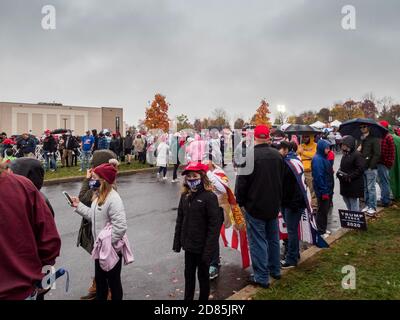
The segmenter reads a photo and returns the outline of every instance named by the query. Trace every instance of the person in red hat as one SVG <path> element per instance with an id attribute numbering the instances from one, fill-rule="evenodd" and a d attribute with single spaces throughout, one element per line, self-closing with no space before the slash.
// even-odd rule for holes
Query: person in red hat
<path id="1" fill-rule="evenodd" d="M 181 175 L 185 176 L 182 193 L 178 209 L 173 246 L 174 251 L 179 253 L 182 248 L 185 252 L 185 289 L 184 300 L 193 300 L 195 291 L 196 281 L 196 272 L 197 270 L 200 289 L 199 300 L 208 300 L 210 291 L 209 276 L 209 270 L 211 261 L 217 247 L 221 223 L 220 224 L 221 213 L 217 198 L 213 192 L 211 183 L 206 174 L 209 166 L 196 162 L 190 162 Z"/>
<path id="2" fill-rule="evenodd" d="M 43 140 L 43 154 L 45 162 L 45 169 L 46 171 L 50 170 L 52 171 L 56 171 L 57 167 L 55 154 L 57 150 L 57 143 L 55 139 L 51 134 L 51 132 L 48 128 L 45 132 L 45 136 Z"/>
<path id="3" fill-rule="evenodd" d="M 391 192 L 390 181 L 390 171 L 394 164 L 395 160 L 395 145 L 393 136 L 389 132 L 384 135 L 381 141 L 381 152 L 380 159 L 377 165 L 378 175 L 377 181 L 380 187 L 381 191 L 381 201 L 380 205 L 384 207 L 389 207 L 391 203 L 391 199 L 390 196 Z M 388 129 L 390 124 L 386 121 L 380 121 L 380 125 Z"/>
<path id="4" fill-rule="evenodd" d="M 265 288 L 269 287 L 269 275 L 278 280 L 281 276 L 280 267 L 280 252 L 278 218 L 281 206 L 283 192 L 284 162 L 282 157 L 278 151 L 270 146 L 270 135 L 269 128 L 264 125 L 257 125 L 254 131 L 255 147 L 246 154 L 246 167 L 239 168 L 237 177 L 235 194 L 238 203 L 245 215 L 251 257 L 254 273 L 250 280 L 251 283 Z M 254 165 L 250 173 L 249 170 Z"/>
<path id="5" fill-rule="evenodd" d="M 72 197 L 72 206 L 76 208 L 74 211 L 92 223 L 92 229 L 93 239 L 97 240 L 100 233 L 109 223 L 112 227 L 112 244 L 114 245 L 124 238 L 127 228 L 126 215 L 122 200 L 117 192 L 113 187 L 115 183 L 117 172 L 115 165 L 110 163 L 105 163 L 93 169 L 92 177 L 89 183 L 91 189 L 93 189 L 95 198 L 90 208 L 86 206 L 80 201 L 78 197 Z M 111 291 L 111 296 L 112 300 L 122 300 L 123 296 L 123 292 L 121 278 L 122 256 L 119 254 L 119 261 L 111 270 L 105 271 L 101 268 L 99 260 L 95 259 L 96 300 L 107 300 L 109 288 Z"/>

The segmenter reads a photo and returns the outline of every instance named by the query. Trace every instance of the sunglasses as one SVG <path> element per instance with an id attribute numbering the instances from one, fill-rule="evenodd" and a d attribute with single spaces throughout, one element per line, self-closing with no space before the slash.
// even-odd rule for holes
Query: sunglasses
<path id="1" fill-rule="evenodd" d="M 360 126 L 360 129 L 368 128 L 369 127 L 365 125 L 361 125 L 363 126 Z"/>

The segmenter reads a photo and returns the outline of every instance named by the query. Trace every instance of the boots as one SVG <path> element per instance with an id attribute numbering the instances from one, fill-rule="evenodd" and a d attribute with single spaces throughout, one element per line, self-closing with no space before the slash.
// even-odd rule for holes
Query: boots
<path id="1" fill-rule="evenodd" d="M 84 300 L 94 300 L 96 297 L 96 284 L 95 279 L 93 279 L 91 287 L 88 290 L 88 292 L 86 296 L 83 296 L 79 299 Z"/>

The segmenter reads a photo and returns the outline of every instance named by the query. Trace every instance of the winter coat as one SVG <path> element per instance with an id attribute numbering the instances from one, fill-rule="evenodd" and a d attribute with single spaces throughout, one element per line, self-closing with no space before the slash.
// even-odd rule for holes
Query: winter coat
<path id="1" fill-rule="evenodd" d="M 320 198 L 324 195 L 331 195 L 333 188 L 332 166 L 330 162 L 327 160 L 327 156 L 325 154 L 325 149 L 329 147 L 329 142 L 322 139 L 318 141 L 316 154 L 312 160 L 312 167 L 313 185 L 316 196 Z"/>
<path id="2" fill-rule="evenodd" d="M 143 139 L 141 138 L 135 138 L 134 142 L 133 142 L 135 150 L 135 151 L 139 152 L 143 152 L 145 147 L 145 143 Z"/>
<path id="3" fill-rule="evenodd" d="M 43 143 L 43 151 L 46 152 L 51 153 L 55 153 L 57 150 L 57 144 L 55 138 L 51 135 L 49 136 L 44 138 Z"/>
<path id="4" fill-rule="evenodd" d="M 178 252 L 182 249 L 191 253 L 202 254 L 202 261 L 210 263 L 213 256 L 218 245 L 219 235 L 221 224 L 221 210 L 218 204 L 217 196 L 211 191 L 207 191 L 202 188 L 196 192 L 186 194 L 182 194 L 178 209 L 173 246 L 173 250 Z"/>
<path id="5" fill-rule="evenodd" d="M 381 155 L 379 163 L 385 165 L 389 170 L 393 167 L 395 160 L 395 145 L 393 137 L 391 134 L 387 133 L 383 139 L 381 141 Z"/>
<path id="6" fill-rule="evenodd" d="M 241 174 L 242 168 L 239 169 L 235 189 L 235 193 L 237 201 L 240 207 L 244 207 L 247 212 L 253 217 L 264 221 L 277 218 L 281 206 L 283 185 L 284 169 L 284 162 L 282 157 L 278 151 L 267 144 L 255 145 L 253 151 L 247 151 L 246 164 L 253 161 L 247 158 L 254 154 L 254 167 L 251 174 Z"/>
<path id="7" fill-rule="evenodd" d="M 79 147 L 79 143 L 78 143 L 76 138 L 73 136 L 66 136 L 65 140 L 64 141 L 65 145 L 65 149 L 69 150 L 73 150 Z"/>
<path id="8" fill-rule="evenodd" d="M 112 223 L 112 242 L 113 244 L 122 239 L 126 232 L 127 228 L 126 216 L 124 206 L 122 200 L 117 192 L 113 189 L 107 197 L 105 203 L 101 206 L 99 206 L 96 198 L 92 203 L 90 208 L 85 206 L 81 201 L 75 211 L 76 212 L 87 220 L 91 221 L 92 225 L 92 231 L 93 239 L 96 239 L 101 231 L 108 223 Z"/>
<path id="9" fill-rule="evenodd" d="M 380 159 L 381 155 L 381 151 L 380 140 L 377 138 L 373 137 L 369 135 L 364 139 L 362 140 L 361 145 L 361 152 L 366 161 L 367 170 L 368 169 L 377 169 L 377 165 Z"/>
<path id="10" fill-rule="evenodd" d="M 124 149 L 132 149 L 133 143 L 133 137 L 131 135 L 127 135 L 124 140 Z"/>
<path id="11" fill-rule="evenodd" d="M 301 148 L 299 148 L 298 154 L 299 154 L 303 163 L 305 172 L 310 172 L 311 170 L 311 164 L 312 160 L 316 153 L 317 148 L 317 144 L 313 141 L 313 137 L 311 137 L 311 140 L 309 144 L 301 144 Z"/>
<path id="12" fill-rule="evenodd" d="M 21 300 L 26 298 L 33 292 L 35 283 L 43 279 L 42 267 L 46 265 L 53 265 L 60 252 L 61 242 L 54 220 L 49 209 L 40 193 L 30 180 L 22 176 L 14 174 L 2 173 L 0 177 L 0 189 L 2 193 L 0 204 L 1 219 L 0 228 L 0 250 L 1 254 L 0 273 L 1 277 L 0 284 L 0 300 Z"/>
<path id="13" fill-rule="evenodd" d="M 104 136 L 100 136 L 98 140 L 98 150 L 104 150 L 109 149 L 109 143 L 106 137 Z"/>
<path id="14" fill-rule="evenodd" d="M 341 161 L 339 170 L 337 176 L 340 182 L 340 193 L 343 197 L 354 198 L 360 198 L 364 196 L 364 184 L 363 175 L 366 165 L 365 160 L 361 154 L 361 153 L 356 150 L 356 143 L 354 137 L 348 136 L 343 139 L 342 144 L 348 146 L 351 150 L 349 154 L 344 154 Z M 346 174 L 344 176 L 342 172 Z"/>
<path id="15" fill-rule="evenodd" d="M 282 207 L 292 209 L 298 210 L 296 209 L 303 209 L 307 207 L 305 202 L 304 195 L 300 187 L 295 175 L 292 170 L 289 166 L 285 161 L 284 171 L 283 186 Z M 290 157 L 296 157 L 293 151 L 287 156 Z"/>
<path id="16" fill-rule="evenodd" d="M 168 163 L 168 157 L 169 147 L 165 142 L 161 142 L 158 146 L 156 151 L 157 157 L 157 159 L 156 166 L 161 167 L 166 167 Z"/>
<path id="17" fill-rule="evenodd" d="M 109 149 L 112 151 L 118 156 L 121 154 L 121 142 L 119 138 L 113 138 L 110 143 L 109 145 Z"/>
<path id="18" fill-rule="evenodd" d="M 33 138 L 29 137 L 28 139 L 21 139 L 18 143 L 18 147 L 22 152 L 23 154 L 34 153 L 35 151 L 36 146 L 35 141 Z"/>

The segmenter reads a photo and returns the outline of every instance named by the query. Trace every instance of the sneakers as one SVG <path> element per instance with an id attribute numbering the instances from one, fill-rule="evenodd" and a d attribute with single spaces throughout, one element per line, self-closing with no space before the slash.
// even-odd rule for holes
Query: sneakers
<path id="1" fill-rule="evenodd" d="M 327 239 L 330 235 L 331 234 L 325 233 L 321 235 L 323 239 Z"/>
<path id="2" fill-rule="evenodd" d="M 369 209 L 369 207 L 365 207 L 360 211 L 363 212 L 367 212 Z"/>
<path id="3" fill-rule="evenodd" d="M 376 213 L 376 210 L 372 208 L 370 208 L 366 211 L 366 215 L 370 217 L 375 217 Z"/>
<path id="4" fill-rule="evenodd" d="M 296 265 L 292 265 L 288 263 L 285 261 L 281 261 L 281 269 L 289 269 L 297 267 Z"/>
<path id="5" fill-rule="evenodd" d="M 175 179 L 171 180 L 171 183 L 177 183 L 180 181 L 178 179 Z"/>
<path id="6" fill-rule="evenodd" d="M 219 271 L 217 267 L 211 266 L 210 265 L 209 272 L 209 279 L 212 280 L 218 277 L 219 275 Z"/>
<path id="7" fill-rule="evenodd" d="M 258 282 L 257 283 L 254 279 L 254 276 L 250 276 L 249 281 L 251 285 L 252 283 L 252 285 L 261 287 L 265 289 L 268 289 L 270 285 L 269 283 L 267 284 L 262 284 Z"/>
<path id="8" fill-rule="evenodd" d="M 163 181 L 167 181 L 167 177 L 163 177 L 162 179 Z"/>

